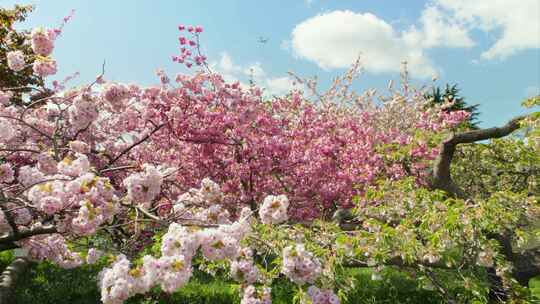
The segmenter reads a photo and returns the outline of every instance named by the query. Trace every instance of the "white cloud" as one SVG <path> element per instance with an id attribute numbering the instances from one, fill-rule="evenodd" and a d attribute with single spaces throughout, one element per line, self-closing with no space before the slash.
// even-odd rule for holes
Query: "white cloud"
<path id="1" fill-rule="evenodd" d="M 249 79 L 253 80 L 258 87 L 265 88 L 267 93 L 271 95 L 281 95 L 289 92 L 293 87 L 293 82 L 292 78 L 286 76 L 284 77 L 268 77 L 260 62 L 257 62 L 243 66 L 235 64 L 229 54 L 225 52 L 223 52 L 219 61 L 210 63 L 210 67 L 212 71 L 220 73 L 226 82 L 239 82 L 243 88 L 249 88 Z"/>
<path id="2" fill-rule="evenodd" d="M 230 57 L 226 52 L 223 52 L 221 55 L 220 61 L 219 63 L 219 67 L 223 72 L 228 73 L 232 73 L 237 72 L 241 68 L 234 65 L 231 58 Z"/>
<path id="3" fill-rule="evenodd" d="M 312 61 L 323 69 L 346 68 L 361 54 L 362 64 L 366 71 L 375 73 L 400 71 L 400 62 L 406 60 L 409 64 L 409 69 L 413 77 L 426 78 L 438 73 L 438 69 L 426 54 L 427 50 L 434 48 L 469 48 L 476 45 L 471 36 L 472 31 L 477 30 L 498 35 L 495 43 L 481 54 L 480 58 L 486 60 L 499 58 L 503 59 L 525 49 L 540 49 L 540 0 L 432 0 L 423 10 L 417 22 L 404 31 L 395 30 L 396 23 L 386 21 L 370 13 L 353 12 L 348 10 L 338 10 L 329 12 L 304 20 L 293 29 L 290 43 L 283 43 L 283 49 L 290 47 L 296 56 Z"/>
<path id="4" fill-rule="evenodd" d="M 481 54 L 481 59 L 503 59 L 516 53 L 522 50 L 540 48 L 540 1 L 536 0 L 520 0 L 516 1 L 502 0 L 435 0 L 435 3 L 443 9 L 447 10 L 447 17 L 467 25 L 469 30 L 478 29 L 485 32 L 495 32 L 497 39 L 493 45 Z"/>
<path id="5" fill-rule="evenodd" d="M 210 63 L 210 68 L 214 71 L 218 71 L 226 82 L 234 82 L 239 81 L 237 75 L 242 72 L 242 68 L 240 66 L 236 66 L 233 62 L 231 58 L 227 52 L 223 52 L 218 63 L 214 62 Z"/>
<path id="6" fill-rule="evenodd" d="M 425 48 L 442 47 L 462 47 L 466 48 L 474 46 L 474 42 L 470 37 L 467 28 L 462 24 L 444 14 L 437 6 L 428 6 L 423 10 L 419 21 L 422 26 L 420 30 L 413 26 L 403 34 L 403 37 L 409 45 L 420 45 Z"/>
<path id="7" fill-rule="evenodd" d="M 289 92 L 294 85 L 294 82 L 292 78 L 286 76 L 284 77 L 280 77 L 267 79 L 266 82 L 266 86 L 268 91 L 272 94 L 281 95 Z"/>
<path id="8" fill-rule="evenodd" d="M 435 67 L 426 55 L 421 45 L 412 43 L 396 32 L 390 24 L 370 13 L 357 13 L 350 11 L 335 11 L 316 16 L 306 20 L 296 26 L 291 34 L 291 46 L 297 56 L 313 61 L 324 69 L 349 67 L 360 54 L 363 68 L 368 71 L 376 73 L 399 71 L 401 62 L 406 60 L 412 75 L 418 77 L 431 77 L 437 73 Z"/>

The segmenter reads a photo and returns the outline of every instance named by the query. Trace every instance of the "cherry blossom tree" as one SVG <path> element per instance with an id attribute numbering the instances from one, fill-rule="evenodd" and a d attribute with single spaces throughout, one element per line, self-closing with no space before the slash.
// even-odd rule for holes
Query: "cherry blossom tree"
<path id="1" fill-rule="evenodd" d="M 478 291 L 487 286 L 501 297 L 521 297 L 524 293 L 514 281 L 513 263 L 518 260 L 503 247 L 514 238 L 516 229 L 538 214 L 537 197 L 520 192 L 490 192 L 484 199 L 467 193 L 451 178 L 451 165 L 457 145 L 506 136 L 526 124 L 537 131 L 537 115 L 518 118 L 501 128 L 455 133 L 455 128 L 470 115 L 465 111 L 444 111 L 446 105 L 428 107 L 424 91 L 412 89 L 405 80 L 399 90 L 390 86 L 387 96 L 371 91 L 358 95 L 351 89 L 360 64 L 356 64 L 325 93 L 318 93 L 314 81 L 297 78 L 298 86 L 287 95 L 268 99 L 259 87 L 225 82 L 221 76 L 211 71 L 199 46 L 203 27 L 179 25 L 180 53 L 171 59 L 188 68 L 201 67 L 189 75 L 178 74 L 173 80 L 162 70 L 156 72 L 160 84 L 148 87 L 106 81 L 105 70 L 90 85 L 68 88 L 69 80 L 51 80 L 61 66 L 53 57 L 56 42 L 68 17 L 56 28 L 37 28 L 23 34 L 7 28 L 8 36 L 23 35 L 31 49 L 11 44 L 2 61 L 14 76 L 31 69 L 34 77 L 48 81 L 39 82 L 26 81 L 23 93 L 36 89 L 49 92 L 36 98 L 13 98 L 18 88 L 2 84 L 0 96 L 0 250 L 22 249 L 27 255 L 16 262 L 48 260 L 66 269 L 88 264 L 105 263 L 98 280 L 103 303 L 120 303 L 137 294 L 148 294 L 154 287 L 171 294 L 186 285 L 195 270 L 225 269 L 242 287 L 242 303 L 271 303 L 271 282 L 284 277 L 298 286 L 297 297 L 304 303 L 338 303 L 345 298 L 350 280 L 343 267 L 371 267 L 383 275 L 385 266 L 416 274 L 437 289 L 450 303 L 486 296 Z M 458 278 L 466 291 L 455 295 L 439 279 L 442 270 Z M 7 298 L 15 271 L 6 272 L 0 294 Z M 477 269 L 486 269 L 496 280 L 482 280 Z M 533 141 L 536 131 L 527 135 Z"/>

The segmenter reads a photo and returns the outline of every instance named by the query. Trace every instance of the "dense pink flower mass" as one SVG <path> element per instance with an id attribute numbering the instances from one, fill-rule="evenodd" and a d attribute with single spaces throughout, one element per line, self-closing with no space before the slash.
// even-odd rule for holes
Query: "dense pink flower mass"
<path id="1" fill-rule="evenodd" d="M 441 115 L 436 112 L 424 114 L 420 111 L 404 116 L 408 120 L 400 125 L 385 127 L 382 113 L 386 109 L 375 108 L 372 112 L 333 104 L 318 106 L 306 100 L 300 91 L 266 103 L 258 88 L 243 90 L 238 83 L 226 84 L 219 75 L 200 73 L 194 76 L 180 75 L 176 77 L 177 86 L 169 85 L 142 95 L 152 105 L 145 114 L 155 120 L 164 121 L 168 127 L 167 132 L 159 132 L 152 139 L 152 147 L 164 152 L 141 151 L 141 155 L 156 163 L 167 163 L 180 168 L 176 177 L 179 185 L 186 185 L 185 191 L 206 176 L 210 176 L 222 186 L 225 201 L 242 205 L 254 206 L 269 194 L 286 193 L 292 205 L 288 217 L 309 219 L 321 216 L 324 210 L 331 210 L 338 206 L 351 206 L 351 198 L 381 176 L 400 178 L 407 175 L 416 176 L 420 184 L 425 181 L 427 163 L 435 157 L 437 149 L 424 143 L 412 141 L 417 129 L 436 131 L 455 126 L 466 114 Z M 385 159 L 384 154 L 379 153 L 384 145 L 391 152 L 393 146 L 410 145 L 409 165 L 404 165 L 401 161 Z M 400 105 L 420 108 L 423 102 L 420 94 L 411 97 L 412 102 Z M 183 152 L 175 153 L 165 152 L 172 148 Z"/>

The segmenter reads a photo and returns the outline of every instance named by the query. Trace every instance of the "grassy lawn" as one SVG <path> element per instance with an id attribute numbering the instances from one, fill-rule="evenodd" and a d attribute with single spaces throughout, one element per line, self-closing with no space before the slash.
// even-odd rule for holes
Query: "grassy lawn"
<path id="1" fill-rule="evenodd" d="M 47 263 L 43 263 L 34 265 L 20 280 L 16 293 L 17 303 L 34 304 L 91 304 L 99 303 L 99 291 L 97 287 L 97 267 L 86 266 L 70 270 L 66 270 Z M 371 281 L 371 272 L 367 269 L 350 271 L 357 279 L 355 292 L 349 295 L 348 303 L 442 303 L 436 293 L 421 289 L 412 281 L 397 273 L 385 281 Z M 154 298 L 133 297 L 127 303 L 133 304 L 140 303 L 150 304 L 171 302 L 172 303 L 215 304 L 239 303 L 240 299 L 238 293 L 239 285 L 223 280 L 217 280 L 203 273 L 196 272 L 189 284 L 176 293 L 170 296 L 168 300 L 157 292 L 153 293 Z M 291 303 L 293 295 L 293 285 L 284 280 L 276 282 L 273 286 L 273 303 L 280 304 Z M 3 252 L 0 256 L 0 267 L 5 267 L 11 259 L 11 255 Z"/>
<path id="2" fill-rule="evenodd" d="M 96 281 L 99 268 L 86 266 L 71 270 L 66 270 L 47 263 L 42 263 L 34 265 L 21 279 L 17 288 L 16 295 L 17 303 L 32 304 L 92 304 L 99 303 L 100 296 Z M 415 282 L 396 272 L 384 281 L 372 281 L 370 269 L 351 269 L 351 273 L 356 279 L 356 287 L 353 292 L 349 294 L 347 303 L 353 304 L 382 303 L 417 303 L 428 304 L 445 302 L 434 292 L 422 289 Z M 196 272 L 189 284 L 176 293 L 166 296 L 156 291 L 151 298 L 138 296 L 130 299 L 127 303 L 132 304 L 180 303 L 201 304 L 220 304 L 239 303 L 238 285 L 226 280 L 217 280 L 203 273 Z M 292 303 L 293 291 L 293 285 L 284 280 L 276 282 L 273 286 L 273 303 L 279 304 Z M 5 267 L 11 259 L 11 255 L 3 252 L 0 256 L 0 267 Z M 540 296 L 540 279 L 531 280 L 531 290 Z"/>

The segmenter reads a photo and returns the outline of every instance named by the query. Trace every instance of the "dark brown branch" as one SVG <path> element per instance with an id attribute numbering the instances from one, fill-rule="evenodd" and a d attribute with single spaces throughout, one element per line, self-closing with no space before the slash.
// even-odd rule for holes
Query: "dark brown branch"
<path id="1" fill-rule="evenodd" d="M 28 230 L 19 231 L 18 233 L 14 233 L 4 237 L 0 237 L 0 244 L 7 244 L 21 240 L 25 238 L 37 235 L 46 234 L 56 233 L 57 231 L 56 227 L 52 226 L 42 226 L 44 227 L 35 228 Z"/>
<path id="2" fill-rule="evenodd" d="M 162 124 L 158 126 L 143 138 L 135 142 L 110 161 L 106 167 L 101 170 L 103 170 L 108 168 L 124 155 L 128 153 L 131 150 L 145 141 L 149 138 L 155 133 L 162 128 L 166 124 Z"/>
<path id="3" fill-rule="evenodd" d="M 444 141 L 443 142 L 440 147 L 440 152 L 434 163 L 433 172 L 432 188 L 443 190 L 460 198 L 465 198 L 467 197 L 466 193 L 455 184 L 451 177 L 451 164 L 457 145 L 460 144 L 473 143 L 479 141 L 504 137 L 519 129 L 520 123 L 526 116 L 521 116 L 511 120 L 505 125 L 501 127 L 493 127 L 493 128 L 477 130 L 454 134 Z"/>

